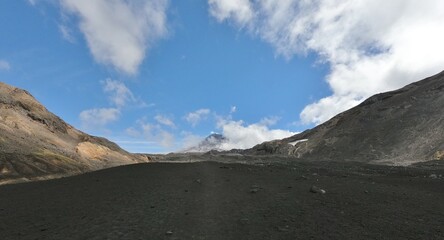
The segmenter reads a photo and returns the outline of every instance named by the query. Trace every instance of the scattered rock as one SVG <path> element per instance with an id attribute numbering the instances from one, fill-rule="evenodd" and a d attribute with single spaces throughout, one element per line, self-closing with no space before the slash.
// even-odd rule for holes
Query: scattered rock
<path id="1" fill-rule="evenodd" d="M 250 189 L 250 193 L 257 193 L 260 189 L 260 187 L 256 185 L 252 185 Z"/>
<path id="2" fill-rule="evenodd" d="M 281 227 L 277 227 L 277 230 L 280 232 L 288 232 L 290 230 L 288 225 Z"/>
<path id="3" fill-rule="evenodd" d="M 433 156 L 433 158 L 431 159 L 436 160 L 443 160 L 444 158 L 444 151 L 437 151 Z"/>
<path id="4" fill-rule="evenodd" d="M 310 188 L 310 192 L 314 193 L 325 194 L 326 192 L 325 190 L 315 186 L 313 186 Z"/>
<path id="5" fill-rule="evenodd" d="M 429 178 L 436 179 L 438 178 L 437 174 L 431 174 L 430 173 Z"/>

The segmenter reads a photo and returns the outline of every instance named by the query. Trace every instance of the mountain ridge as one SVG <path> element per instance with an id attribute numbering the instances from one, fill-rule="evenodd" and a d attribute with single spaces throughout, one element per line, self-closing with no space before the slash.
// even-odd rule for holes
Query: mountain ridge
<path id="1" fill-rule="evenodd" d="M 273 154 L 294 156 L 300 158 L 315 160 L 336 160 L 357 161 L 384 164 L 405 165 L 432 160 L 444 160 L 444 71 L 435 75 L 410 84 L 400 89 L 374 95 L 367 99 L 357 106 L 339 114 L 324 123 L 313 128 L 285 139 L 272 141 L 259 144 L 254 147 L 243 152 L 244 154 L 261 155 Z"/>

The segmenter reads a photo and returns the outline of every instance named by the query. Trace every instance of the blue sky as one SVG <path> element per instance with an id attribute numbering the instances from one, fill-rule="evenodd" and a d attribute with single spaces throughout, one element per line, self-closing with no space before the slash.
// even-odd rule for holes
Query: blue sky
<path id="1" fill-rule="evenodd" d="M 232 139 L 231 147 L 249 147 L 262 141 L 285 137 L 314 126 L 355 105 L 372 94 L 396 88 L 442 70 L 444 61 L 437 55 L 444 39 L 441 23 L 444 19 L 440 1 L 425 1 L 420 7 L 413 1 L 393 1 L 385 13 L 378 10 L 378 5 L 367 1 L 357 4 L 352 1 L 317 1 L 311 4 L 295 1 L 276 2 L 203 0 L 168 1 L 164 0 L 134 1 L 113 0 L 109 1 L 39 0 L 0 1 L 0 81 L 28 90 L 51 111 L 72 125 L 88 133 L 109 138 L 131 152 L 170 152 L 192 145 L 212 132 L 220 132 Z M 398 11 L 401 5 L 404 11 Z"/>

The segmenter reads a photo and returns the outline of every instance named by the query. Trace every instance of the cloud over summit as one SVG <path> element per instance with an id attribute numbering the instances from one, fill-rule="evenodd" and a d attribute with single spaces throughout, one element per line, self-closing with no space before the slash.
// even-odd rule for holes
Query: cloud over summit
<path id="1" fill-rule="evenodd" d="M 278 139 L 282 139 L 296 134 L 296 132 L 292 132 L 287 130 L 275 129 L 269 129 L 270 126 L 276 123 L 277 119 L 273 118 L 266 118 L 261 121 L 257 123 L 249 124 L 245 124 L 243 120 L 236 121 L 229 119 L 221 119 L 217 122 L 217 126 L 221 131 L 222 135 L 228 140 L 222 143 L 221 144 L 220 149 L 224 150 L 239 149 L 245 149 L 250 148 L 254 146 L 263 142 Z"/>

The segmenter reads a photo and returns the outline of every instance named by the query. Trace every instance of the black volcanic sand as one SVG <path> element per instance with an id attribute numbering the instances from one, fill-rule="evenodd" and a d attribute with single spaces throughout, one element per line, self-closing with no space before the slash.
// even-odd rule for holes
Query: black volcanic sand
<path id="1" fill-rule="evenodd" d="M 255 166 L 249 165 L 203 162 L 186 164 L 172 163 L 157 163 L 133 165 L 109 169 L 68 178 L 39 182 L 0 186 L 0 239 L 209 239 L 409 239 L 444 239 L 444 179 L 439 177 L 444 171 L 440 170 L 400 168 L 365 165 L 352 163 L 298 163 Z M 326 190 L 325 194 L 309 192 L 313 185 Z M 437 174 L 437 179 L 429 175 L 433 173 Z"/>

